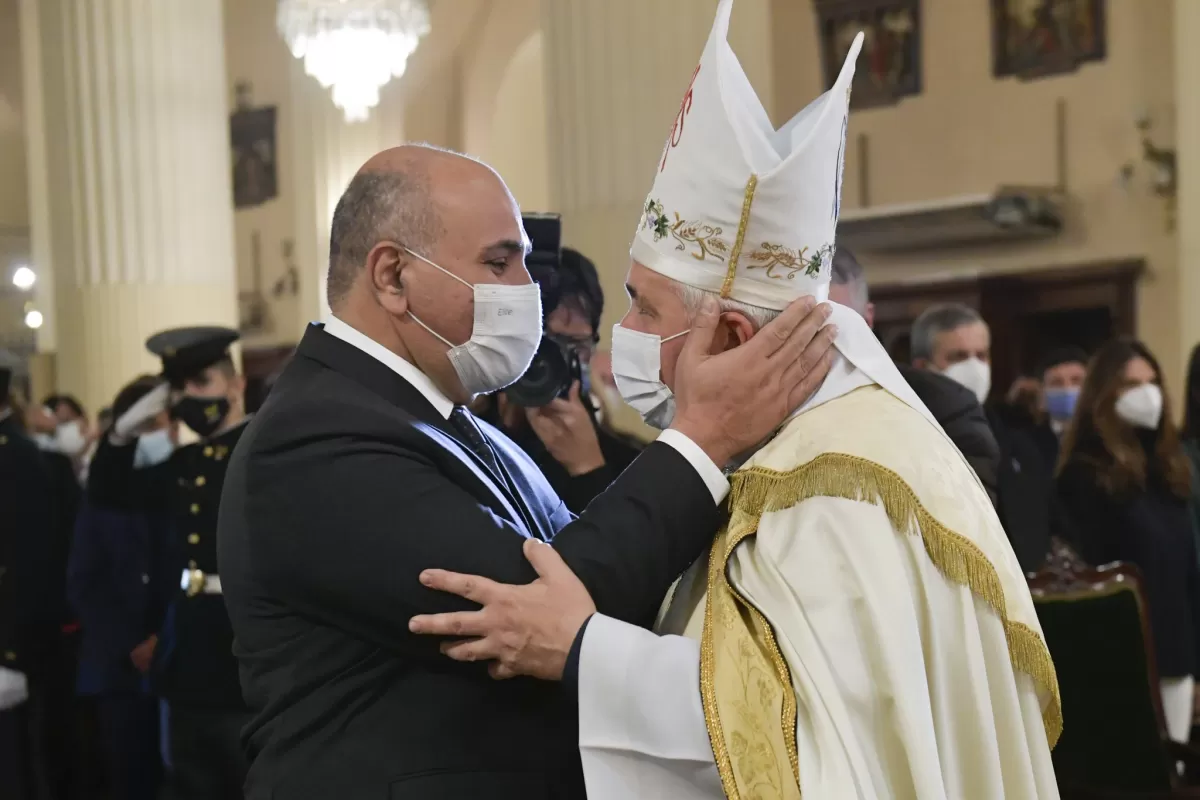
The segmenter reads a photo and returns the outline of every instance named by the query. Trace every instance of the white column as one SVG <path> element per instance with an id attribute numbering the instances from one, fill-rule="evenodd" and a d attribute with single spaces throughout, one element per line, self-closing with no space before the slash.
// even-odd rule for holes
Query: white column
<path id="1" fill-rule="evenodd" d="M 157 370 L 155 360 L 144 350 L 144 339 L 161 328 L 192 324 L 237 325 L 236 284 L 221 0 L 162 2 L 155 0 L 20 0 L 23 37 L 37 55 L 27 57 L 28 73 L 31 210 L 35 264 L 53 276 L 54 302 L 46 311 L 57 352 L 58 389 L 75 393 L 93 408 L 109 403 L 117 390 L 139 372 Z"/>
<path id="2" fill-rule="evenodd" d="M 1183 361 L 1179 374 L 1186 375 L 1187 361 L 1193 346 L 1200 342 L 1200 261 L 1200 127 L 1200 98 L 1195 89 L 1196 80 L 1200 78 L 1200 48 L 1195 47 L 1195 37 L 1200 34 L 1200 4 L 1189 0 L 1175 0 L 1175 96 L 1178 199 L 1176 228 L 1179 244 L 1179 333 L 1180 341 L 1178 351 Z M 1179 388 L 1176 395 L 1181 398 L 1186 388 Z"/>
<path id="3" fill-rule="evenodd" d="M 672 121 L 711 29 L 717 3 L 711 0 L 542 0 L 552 207 L 563 214 L 565 242 L 589 256 L 597 264 L 606 298 L 602 335 L 627 309 L 623 287 L 631 239 Z M 742 0 L 736 4 L 731 25 L 731 43 L 769 111 L 773 93 L 771 87 L 769 0 Z"/>
<path id="4" fill-rule="evenodd" d="M 329 314 L 325 282 L 328 269 L 330 223 L 338 200 L 354 174 L 374 153 L 404 143 L 403 114 L 403 92 L 395 80 L 381 90 L 381 101 L 365 122 L 347 123 L 342 112 L 333 105 L 330 92 L 304 72 L 303 63 L 295 59 L 291 66 L 291 97 L 290 110 L 294 141 L 291 169 L 295 188 L 297 267 L 300 272 L 300 304 L 302 317 L 307 321 L 326 320 Z"/>

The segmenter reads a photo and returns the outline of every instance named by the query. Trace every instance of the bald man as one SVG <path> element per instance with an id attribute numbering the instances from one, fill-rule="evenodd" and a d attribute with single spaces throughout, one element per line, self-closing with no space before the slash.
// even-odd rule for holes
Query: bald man
<path id="1" fill-rule="evenodd" d="M 736 355 L 709 356 L 717 311 L 702 313 L 677 366 L 674 423 L 576 520 L 529 459 L 508 439 L 464 409 L 475 395 L 502 389 L 525 370 L 541 338 L 541 302 L 523 262 L 529 247 L 516 203 L 498 175 L 478 161 L 430 148 L 405 146 L 378 154 L 354 178 L 337 206 L 332 224 L 328 287 L 333 319 L 310 328 L 232 457 L 221 505 L 219 563 L 246 698 L 255 715 L 242 735 L 251 759 L 246 798 L 583 798 L 574 697 L 555 684 L 525 680 L 493 681 L 482 664 L 454 664 L 439 654 L 438 643 L 409 632 L 413 615 L 471 608 L 471 603 L 422 587 L 417 576 L 427 566 L 478 574 L 509 583 L 529 583 L 537 577 L 521 549 L 530 538 L 550 542 L 580 578 L 604 614 L 649 625 L 668 586 L 712 541 L 728 485 L 721 466 L 768 436 L 828 371 L 830 332 L 820 331 L 827 309 L 797 304 Z"/>

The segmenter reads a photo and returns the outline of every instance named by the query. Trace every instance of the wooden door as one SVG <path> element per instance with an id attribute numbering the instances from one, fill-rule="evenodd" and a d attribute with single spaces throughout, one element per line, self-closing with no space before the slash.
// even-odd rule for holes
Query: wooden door
<path id="1" fill-rule="evenodd" d="M 1041 358 L 1050 350 L 1063 345 L 1077 345 L 1089 353 L 1114 336 L 1136 334 L 1136 284 L 1145 264 L 1139 260 L 1112 262 L 923 284 L 887 284 L 872 286 L 871 293 L 876 310 L 876 333 L 896 361 L 908 361 L 908 329 L 922 311 L 938 303 L 959 302 L 979 310 L 992 331 L 993 396 L 1002 396 L 1017 377 L 1033 372 Z"/>

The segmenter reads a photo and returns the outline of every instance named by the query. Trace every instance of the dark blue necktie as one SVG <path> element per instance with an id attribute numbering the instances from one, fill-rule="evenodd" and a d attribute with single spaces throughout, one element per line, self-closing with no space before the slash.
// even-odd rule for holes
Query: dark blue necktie
<path id="1" fill-rule="evenodd" d="M 504 474 L 500 467 L 497 457 L 489 442 L 478 427 L 471 413 L 464 406 L 455 406 L 449 418 L 450 422 L 465 444 L 492 470 L 495 476 L 503 479 Z"/>

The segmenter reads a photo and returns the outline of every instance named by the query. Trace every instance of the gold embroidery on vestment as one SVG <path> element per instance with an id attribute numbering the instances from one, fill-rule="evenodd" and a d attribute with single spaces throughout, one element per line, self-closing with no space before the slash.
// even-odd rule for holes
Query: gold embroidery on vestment
<path id="1" fill-rule="evenodd" d="M 737 546 L 756 533 L 763 514 L 781 511 L 815 497 L 832 497 L 881 505 L 895 531 L 920 534 L 930 561 L 949 579 L 968 588 L 994 610 L 1003 624 L 1013 669 L 1029 675 L 1050 700 L 1043 712 L 1043 723 L 1051 749 L 1057 743 L 1063 724 L 1060 693 L 1054 666 L 1042 637 L 1031 627 L 1009 619 L 998 573 L 981 550 L 970 540 L 946 527 L 924 508 L 913 489 L 896 473 L 865 458 L 839 453 L 826 453 L 787 473 L 754 466 L 731 475 L 730 522 L 715 540 L 709 556 L 706 605 L 701 643 L 701 694 L 711 745 L 726 796 L 731 800 L 746 798 L 799 798 L 799 769 L 796 736 L 796 704 L 790 674 L 768 619 L 733 587 L 728 578 L 728 562 Z M 731 698 L 717 693 L 718 661 L 732 665 L 737 678 Z M 782 783 L 784 758 L 791 768 L 795 784 Z"/>

